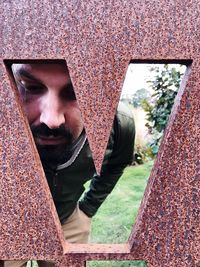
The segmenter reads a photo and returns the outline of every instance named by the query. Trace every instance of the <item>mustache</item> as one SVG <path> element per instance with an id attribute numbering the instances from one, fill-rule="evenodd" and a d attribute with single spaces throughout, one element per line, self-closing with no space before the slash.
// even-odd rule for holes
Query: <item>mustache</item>
<path id="1" fill-rule="evenodd" d="M 72 141 L 73 137 L 73 136 L 70 130 L 63 125 L 62 124 L 59 128 L 51 129 L 45 124 L 43 123 L 37 126 L 31 126 L 31 130 L 34 137 L 43 136 L 50 137 L 48 136 L 60 137 L 60 136 L 64 137 L 70 141 Z"/>

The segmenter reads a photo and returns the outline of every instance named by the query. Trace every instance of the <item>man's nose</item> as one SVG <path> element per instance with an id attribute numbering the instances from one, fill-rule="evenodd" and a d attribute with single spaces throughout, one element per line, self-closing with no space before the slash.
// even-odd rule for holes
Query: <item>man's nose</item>
<path id="1" fill-rule="evenodd" d="M 40 119 L 40 123 L 44 123 L 45 124 L 51 129 L 59 128 L 61 125 L 65 123 L 65 118 L 64 113 L 62 108 L 62 104 L 60 100 L 55 95 L 51 94 L 49 94 L 43 100 L 41 104 L 41 110 Z"/>

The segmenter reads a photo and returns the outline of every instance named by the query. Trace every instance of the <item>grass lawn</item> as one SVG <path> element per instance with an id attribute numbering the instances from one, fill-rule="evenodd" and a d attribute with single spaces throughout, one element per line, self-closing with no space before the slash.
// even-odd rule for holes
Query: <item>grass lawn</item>
<path id="1" fill-rule="evenodd" d="M 133 224 L 137 215 L 138 209 L 146 187 L 147 180 L 149 176 L 153 163 L 152 161 L 142 165 L 136 166 L 127 167 L 123 175 L 115 187 L 112 193 L 111 193 L 93 218 L 92 222 L 92 226 L 91 243 L 125 243 L 130 235 Z"/>
<path id="2" fill-rule="evenodd" d="M 143 196 L 144 192 L 147 182 L 153 163 L 154 162 L 149 162 L 142 165 L 136 166 L 127 167 L 123 175 L 111 194 L 109 196 L 103 204 L 93 219 L 92 226 L 91 243 L 126 243 L 131 232 L 132 227 L 136 218 L 140 203 Z M 143 262 L 139 261 L 98 261 L 100 262 L 94 261 L 86 264 L 89 267 L 126 267 L 130 266 L 135 267 L 144 267 L 147 265 Z"/>
<path id="3" fill-rule="evenodd" d="M 97 261 L 99 262 L 95 261 L 90 261 L 92 262 L 87 262 L 87 267 L 147 267 L 146 263 L 142 261 Z"/>

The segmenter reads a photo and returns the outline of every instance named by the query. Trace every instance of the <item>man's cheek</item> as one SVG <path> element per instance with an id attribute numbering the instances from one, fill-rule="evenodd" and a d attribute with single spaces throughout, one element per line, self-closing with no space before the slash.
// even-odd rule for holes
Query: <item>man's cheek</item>
<path id="1" fill-rule="evenodd" d="M 18 86 L 19 95 L 22 102 L 22 104 L 23 106 L 26 101 L 26 92 L 24 88 L 20 86 Z"/>
<path id="2" fill-rule="evenodd" d="M 37 105 L 35 105 L 35 103 L 26 102 L 25 104 L 24 102 L 24 110 L 27 117 L 28 121 L 30 125 L 40 120 L 40 113 Z"/>

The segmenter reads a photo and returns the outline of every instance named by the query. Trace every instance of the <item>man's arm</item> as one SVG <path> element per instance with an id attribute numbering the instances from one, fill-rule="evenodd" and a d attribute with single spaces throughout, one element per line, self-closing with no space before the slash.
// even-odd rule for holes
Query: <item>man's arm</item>
<path id="1" fill-rule="evenodd" d="M 109 140 L 107 150 L 110 142 L 113 143 L 112 152 L 109 158 L 104 160 L 101 173 L 100 175 L 95 174 L 92 179 L 89 190 L 85 193 L 79 204 L 81 210 L 85 213 L 90 217 L 94 215 L 100 206 L 112 190 L 123 173 L 124 169 L 127 165 L 132 163 L 134 146 L 135 130 L 134 122 L 132 112 L 128 110 L 124 107 L 120 107 L 115 119 L 111 135 Z"/>

